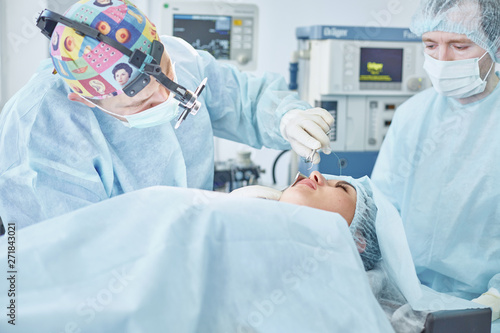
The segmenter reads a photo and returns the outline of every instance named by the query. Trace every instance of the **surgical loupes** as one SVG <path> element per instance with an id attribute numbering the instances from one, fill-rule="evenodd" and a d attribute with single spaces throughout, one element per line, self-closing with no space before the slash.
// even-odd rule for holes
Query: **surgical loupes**
<path id="1" fill-rule="evenodd" d="M 195 102 L 191 107 L 185 107 L 183 111 L 179 117 L 174 129 L 177 129 L 180 125 L 187 117 L 191 112 L 192 115 L 196 115 L 201 105 L 201 104 L 197 99 L 198 97 L 202 92 L 206 85 L 207 79 L 206 77 L 200 84 L 195 91 L 193 95 Z"/>

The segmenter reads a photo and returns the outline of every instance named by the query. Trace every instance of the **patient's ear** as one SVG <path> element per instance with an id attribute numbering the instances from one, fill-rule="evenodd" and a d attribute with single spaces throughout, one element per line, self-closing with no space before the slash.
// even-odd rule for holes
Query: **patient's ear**
<path id="1" fill-rule="evenodd" d="M 355 237 L 357 249 L 360 254 L 364 252 L 366 248 L 367 244 L 366 245 L 366 240 L 359 231 L 356 231 L 356 237 Z"/>

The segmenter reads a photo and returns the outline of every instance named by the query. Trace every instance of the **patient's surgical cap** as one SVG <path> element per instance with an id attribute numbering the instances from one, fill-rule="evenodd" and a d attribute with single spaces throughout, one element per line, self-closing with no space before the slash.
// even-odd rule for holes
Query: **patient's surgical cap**
<path id="1" fill-rule="evenodd" d="M 349 228 L 357 245 L 358 244 L 365 242 L 366 246 L 365 250 L 360 255 L 364 265 L 365 270 L 371 270 L 381 258 L 381 254 L 376 233 L 376 228 L 375 224 L 377 212 L 377 208 L 373 198 L 373 194 L 367 176 L 357 179 L 347 177 L 346 181 L 353 185 L 356 189 L 357 196 L 355 214 Z"/>
<path id="2" fill-rule="evenodd" d="M 68 84 L 73 91 L 85 97 L 100 99 L 121 94 L 125 85 L 133 80 L 140 73 L 138 69 L 128 63 L 129 57 L 111 46 L 90 37 L 79 34 L 73 29 L 58 22 L 51 39 L 50 52 L 56 70 Z M 90 26 L 132 50 L 138 49 L 150 55 L 153 40 L 158 40 L 156 29 L 146 16 L 127 0 L 81 0 L 72 6 L 65 14 L 67 18 Z"/>
<path id="3" fill-rule="evenodd" d="M 436 31 L 440 31 L 460 34 L 464 34 L 477 45 L 486 50 L 495 62 L 499 62 L 500 58 L 500 53 L 498 52 L 500 45 L 500 0 L 424 0 L 413 17 L 412 22 L 410 27 L 411 31 L 419 36 L 427 32 Z"/>

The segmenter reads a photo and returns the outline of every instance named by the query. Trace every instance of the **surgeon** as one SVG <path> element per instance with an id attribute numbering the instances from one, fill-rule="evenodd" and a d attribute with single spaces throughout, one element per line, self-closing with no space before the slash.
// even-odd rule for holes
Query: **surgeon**
<path id="1" fill-rule="evenodd" d="M 155 27 L 142 12 L 127 0 L 100 1 L 82 0 L 73 5 L 63 16 L 46 10 L 40 16 L 36 24 L 46 36 L 51 38 L 50 49 L 51 60 L 43 62 L 35 75 L 5 106 L 0 115 L 0 215 L 5 223 L 15 222 L 19 228 L 128 192 L 155 185 L 165 185 L 209 189 L 213 188 L 214 136 L 241 142 L 257 148 L 264 146 L 277 149 L 293 148 L 300 156 L 308 157 L 313 150 L 323 148 L 328 154 L 329 140 L 326 134 L 333 122 L 333 117 L 325 110 L 311 107 L 289 91 L 283 78 L 270 74 L 256 77 L 240 72 L 232 66 L 219 63 L 209 53 L 195 50 L 183 40 L 170 36 L 159 37 Z M 122 63 L 133 69 L 127 78 L 119 79 L 112 70 L 126 67 Z M 313 162 L 320 161 L 317 153 Z"/>
<path id="2" fill-rule="evenodd" d="M 300 205 L 337 213 L 346 220 L 363 262 L 366 271 L 371 270 L 381 258 L 381 254 L 377 237 L 375 224 L 377 212 L 377 207 L 373 198 L 373 194 L 367 177 L 356 179 L 351 177 L 331 176 L 327 178 L 317 171 L 313 171 L 309 177 L 298 174 L 293 184 L 283 191 L 278 190 L 268 187 L 257 185 L 242 187 L 231 192 L 232 196 L 255 197 Z"/>
<path id="3" fill-rule="evenodd" d="M 500 303 L 500 215 L 500 101 L 499 74 L 495 72 L 495 63 L 500 60 L 500 0 L 428 0 L 423 2 L 412 20 L 411 30 L 422 38 L 425 49 L 424 67 L 434 87 L 415 95 L 398 109 L 382 146 L 372 174 L 372 181 L 392 202 L 401 214 L 418 275 L 422 283 L 438 291 L 486 304 L 494 309 L 493 319 L 498 318 Z"/>

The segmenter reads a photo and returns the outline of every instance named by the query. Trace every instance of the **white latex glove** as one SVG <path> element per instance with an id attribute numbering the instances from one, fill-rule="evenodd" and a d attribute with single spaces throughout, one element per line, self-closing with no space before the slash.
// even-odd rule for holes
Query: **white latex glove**
<path id="1" fill-rule="evenodd" d="M 233 195 L 243 197 L 247 197 L 260 198 L 272 200 L 279 200 L 281 196 L 282 192 L 278 190 L 272 188 L 259 185 L 250 185 L 233 190 L 230 194 Z"/>
<path id="2" fill-rule="evenodd" d="M 300 156 L 307 158 L 311 155 L 312 151 L 322 149 L 325 154 L 331 153 L 329 136 L 326 134 L 335 121 L 333 117 L 327 110 L 320 108 L 312 108 L 314 109 L 302 110 L 295 109 L 285 113 L 280 122 L 280 130 L 283 137 L 290 142 L 293 150 Z M 318 152 L 315 152 L 312 163 L 317 164 L 321 160 Z"/>
<path id="3" fill-rule="evenodd" d="M 490 288 L 488 291 L 477 298 L 476 298 L 471 301 L 490 307 L 492 310 L 492 321 L 494 321 L 500 318 L 500 292 L 495 288 Z"/>

